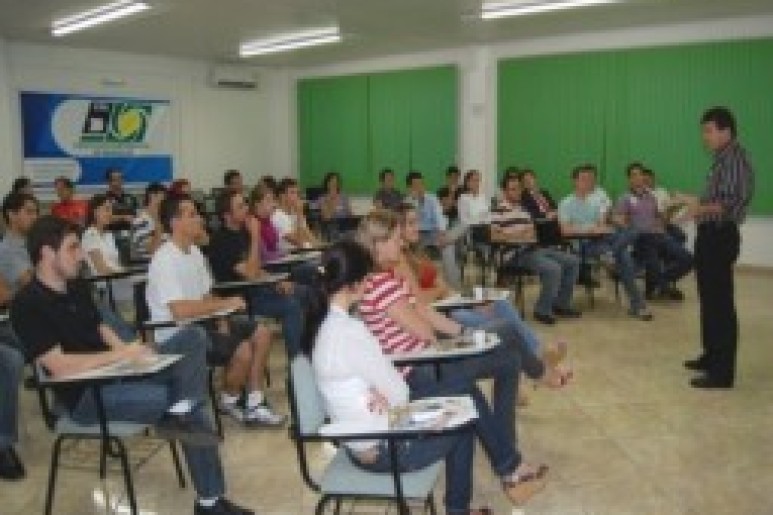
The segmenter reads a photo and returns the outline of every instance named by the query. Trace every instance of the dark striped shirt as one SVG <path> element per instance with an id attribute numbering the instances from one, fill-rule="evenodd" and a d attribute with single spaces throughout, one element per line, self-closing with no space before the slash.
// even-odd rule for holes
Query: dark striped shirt
<path id="1" fill-rule="evenodd" d="M 733 140 L 724 148 L 716 152 L 713 165 L 707 179 L 707 183 L 705 191 L 701 198 L 701 203 L 706 204 L 719 203 L 723 209 L 722 214 L 706 214 L 701 217 L 701 221 L 729 221 L 741 223 L 745 220 L 747 209 L 754 191 L 754 173 L 746 152 L 737 141 Z"/>

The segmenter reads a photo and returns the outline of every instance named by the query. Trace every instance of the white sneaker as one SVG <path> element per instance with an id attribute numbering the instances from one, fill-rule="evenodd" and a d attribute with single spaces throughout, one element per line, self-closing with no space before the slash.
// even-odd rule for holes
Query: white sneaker
<path id="1" fill-rule="evenodd" d="M 286 416 L 275 413 L 265 400 L 264 402 L 257 406 L 252 408 L 245 408 L 243 415 L 243 421 L 246 426 L 251 427 L 280 427 L 284 425 L 286 420 Z"/>
<path id="2" fill-rule="evenodd" d="M 219 412 L 227 415 L 239 422 L 244 421 L 244 410 L 240 407 L 239 407 L 237 402 L 231 403 L 225 403 L 221 401 L 218 407 Z"/>

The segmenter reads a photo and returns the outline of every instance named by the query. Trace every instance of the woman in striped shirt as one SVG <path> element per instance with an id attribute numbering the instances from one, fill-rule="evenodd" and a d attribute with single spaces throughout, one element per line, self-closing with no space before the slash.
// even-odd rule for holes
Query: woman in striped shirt
<path id="1" fill-rule="evenodd" d="M 340 430 L 358 432 L 385 431 L 389 429 L 388 410 L 422 396 L 409 389 L 409 385 L 382 352 L 379 343 L 361 321 L 350 315 L 351 307 L 363 298 L 366 287 L 366 276 L 372 263 L 368 251 L 352 241 L 340 241 L 324 252 L 320 269 L 320 285 L 313 289 L 307 317 L 307 354 L 311 355 L 316 378 L 331 421 Z M 402 471 L 417 470 L 442 459 L 446 461 L 446 512 L 450 514 L 491 514 L 489 509 L 471 510 L 474 437 L 478 437 L 486 450 L 491 466 L 502 482 L 504 492 L 515 505 L 520 505 L 544 487 L 547 467 L 529 465 L 523 462 L 519 453 L 498 424 L 480 390 L 473 384 L 456 381 L 446 382 L 434 395 L 471 395 L 478 415 L 473 424 L 474 432 L 467 431 L 418 439 L 398 444 L 398 464 Z M 379 440 L 345 441 L 345 448 L 355 464 L 369 471 L 384 473 L 391 469 L 390 453 L 385 442 Z"/>
<path id="2" fill-rule="evenodd" d="M 407 281 L 394 270 L 401 258 L 403 244 L 396 216 L 391 212 L 375 210 L 362 219 L 357 238 L 371 253 L 377 271 L 365 278 L 365 292 L 359 304 L 359 312 L 367 327 L 376 337 L 385 353 L 390 354 L 422 349 L 436 342 L 437 334 L 460 335 L 463 331 L 463 325 L 439 313 L 423 302 L 418 302 Z M 493 399 L 494 413 L 501 427 L 505 428 L 512 441 L 516 441 L 515 428 L 515 402 L 521 370 L 532 379 L 543 379 L 551 384 L 563 382 L 561 371 L 552 364 L 547 368 L 537 356 L 529 350 L 521 337 L 511 324 L 504 320 L 492 320 L 476 328 L 497 334 L 502 343 L 489 352 L 442 365 L 442 375 L 453 380 L 463 380 L 472 383 L 484 378 L 494 378 Z M 434 368 L 429 366 L 418 366 L 404 371 L 407 382 L 414 391 L 432 391 L 437 384 Z"/>

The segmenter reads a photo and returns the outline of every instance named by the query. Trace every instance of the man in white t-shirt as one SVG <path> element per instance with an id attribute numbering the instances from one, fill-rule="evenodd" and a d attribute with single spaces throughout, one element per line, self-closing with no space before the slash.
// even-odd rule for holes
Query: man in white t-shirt
<path id="1" fill-rule="evenodd" d="M 271 220 L 280 236 L 279 246 L 283 251 L 287 251 L 304 246 L 311 247 L 319 243 L 309 228 L 303 213 L 303 203 L 300 195 L 297 180 L 290 178 L 285 178 L 280 182 L 276 191 L 278 202 L 278 208 L 272 213 Z"/>
<path id="2" fill-rule="evenodd" d="M 218 297 L 211 293 L 213 281 L 204 257 L 193 241 L 201 231 L 202 220 L 192 200 L 186 196 L 172 196 L 162 201 L 159 220 L 170 237 L 154 254 L 149 267 L 146 297 L 152 321 L 184 320 L 215 315 L 228 310 L 244 310 L 246 306 L 243 297 Z M 216 364 L 226 363 L 225 386 L 221 394 L 220 409 L 249 426 L 283 426 L 285 418 L 273 412 L 262 391 L 263 376 L 271 344 L 270 332 L 265 326 L 246 321 L 228 320 L 224 317 L 218 319 L 208 330 L 210 341 L 207 360 Z M 178 328 L 156 330 L 156 340 L 160 347 L 177 333 Z M 243 410 L 238 404 L 243 391 L 247 391 Z"/>

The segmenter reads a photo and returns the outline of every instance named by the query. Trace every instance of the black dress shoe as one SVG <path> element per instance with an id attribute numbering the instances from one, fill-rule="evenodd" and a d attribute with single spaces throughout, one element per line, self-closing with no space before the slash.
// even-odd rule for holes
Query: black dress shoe
<path id="1" fill-rule="evenodd" d="M 581 317 L 582 313 L 578 310 L 571 308 L 553 307 L 553 311 L 555 315 L 567 318 L 577 318 Z"/>
<path id="2" fill-rule="evenodd" d="M 697 377 L 690 380 L 690 384 L 693 388 L 706 389 L 731 389 L 734 385 L 732 380 L 720 380 L 712 378 L 709 376 L 706 375 Z"/>
<path id="3" fill-rule="evenodd" d="M 707 365 L 705 359 L 700 358 L 689 360 L 684 361 L 683 366 L 690 370 L 699 371 L 703 371 L 707 369 Z"/>
<path id="4" fill-rule="evenodd" d="M 221 440 L 215 432 L 207 427 L 203 426 L 200 420 L 195 418 L 189 413 L 178 415 L 167 412 L 155 425 L 156 435 L 160 438 L 171 440 L 177 440 L 184 444 L 196 446 L 212 446 L 220 444 Z"/>
<path id="5" fill-rule="evenodd" d="M 194 511 L 194 515 L 254 515 L 254 511 L 241 507 L 224 498 L 220 498 L 213 507 L 205 507 L 198 503 L 195 504 Z"/>
<path id="6" fill-rule="evenodd" d="M 545 314 L 537 313 L 535 311 L 534 316 L 535 320 L 547 325 L 552 325 L 556 323 L 556 320 L 554 316 Z"/>
<path id="7" fill-rule="evenodd" d="M 12 481 L 17 481 L 23 479 L 26 475 L 24 467 L 20 459 L 13 448 L 14 447 L 8 447 L 6 448 L 0 449 L 0 479 Z"/>

